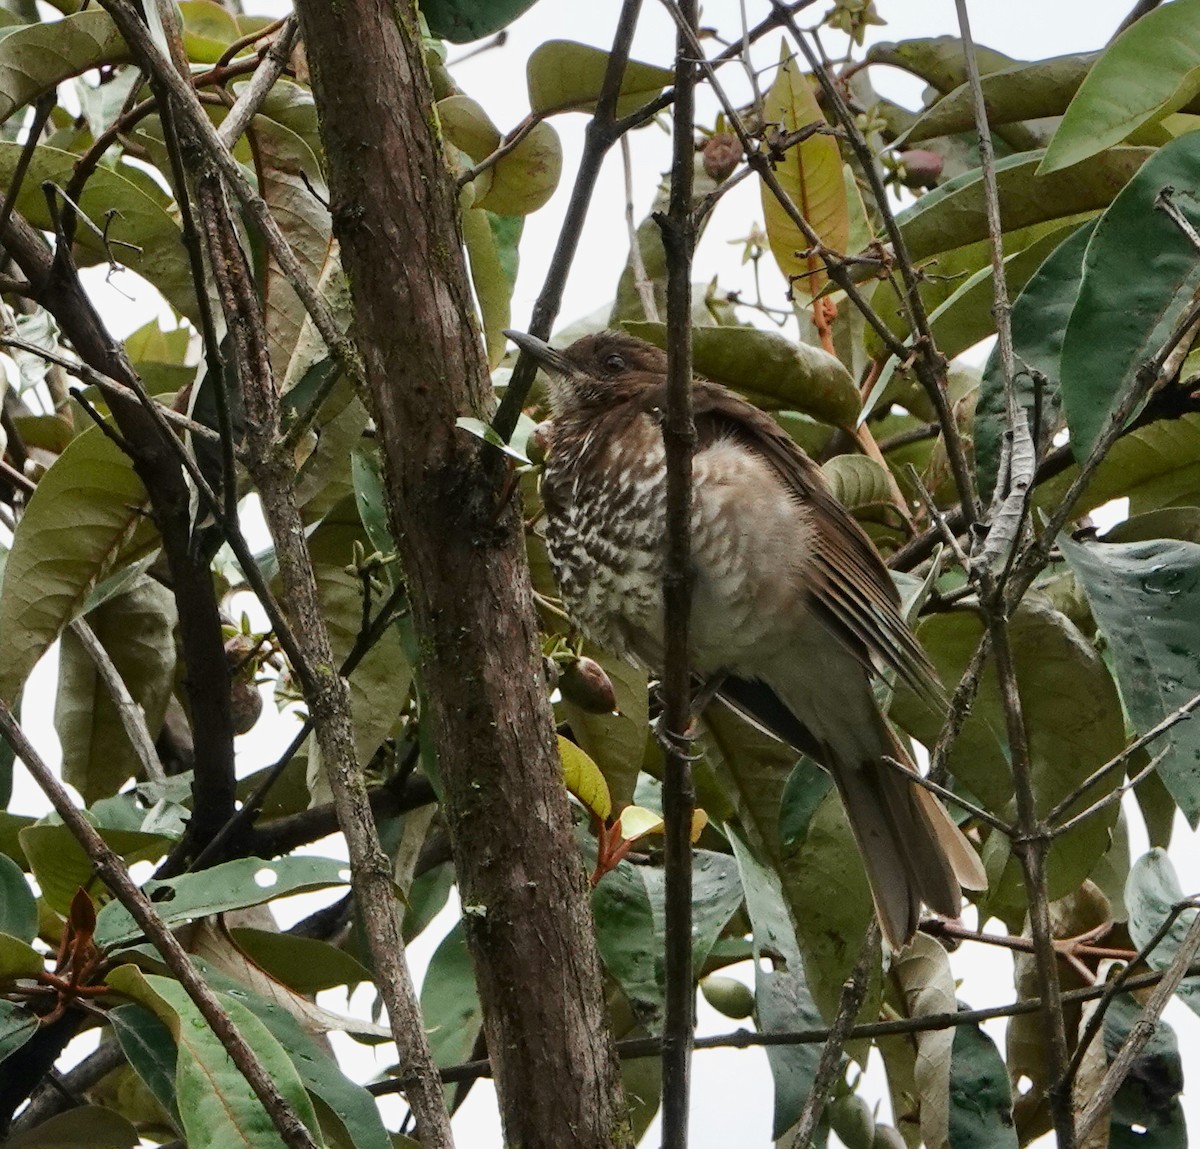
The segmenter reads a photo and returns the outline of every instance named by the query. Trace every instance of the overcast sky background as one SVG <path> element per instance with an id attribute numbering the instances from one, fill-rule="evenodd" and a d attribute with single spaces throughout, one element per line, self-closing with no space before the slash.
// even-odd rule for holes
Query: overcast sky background
<path id="1" fill-rule="evenodd" d="M 469 48 L 449 46 L 451 68 L 462 89 L 482 103 L 503 132 L 528 114 L 523 64 L 535 47 L 553 37 L 609 48 L 619 7 L 617 0 L 542 0 L 510 27 L 507 46 L 455 64 Z M 970 5 L 975 41 L 1021 60 L 1102 48 L 1133 0 L 976 0 Z M 694 1057 L 692 1145 L 698 1149 L 770 1146 L 772 1083 L 762 1051 L 704 1051 Z M 605 165 L 565 296 L 559 327 L 609 303 L 628 252 L 620 149 L 614 149 Z M 548 205 L 527 220 L 513 305 L 513 326 L 524 326 L 547 270 L 579 159 L 585 116 L 555 118 L 564 146 L 563 182 Z M 763 219 L 756 182 L 748 180 L 721 201 L 696 255 L 694 280 L 705 282 L 717 275 L 724 289 L 740 288 L 751 298 L 754 289 L 736 241 Z M 868 43 L 958 33 L 953 0 L 877 0 L 887 26 L 868 29 Z M 953 969 L 964 978 L 958 996 L 976 1008 L 1012 1001 L 1011 962 L 1002 950 L 971 945 L 954 956 Z M 152 295 L 127 273 L 105 285 L 101 276 L 92 277 L 95 295 L 114 334 L 126 335 L 159 311 Z M 669 136 L 651 125 L 631 137 L 635 218 L 643 218 L 669 161 Z M 477 1149 L 499 1149 L 502 1143 L 491 1084 L 481 1081 L 455 1120 L 457 1143 Z M 1183 1099 L 1192 1131 L 1200 1135 L 1200 1020 L 1175 1000 L 1165 1015 L 1177 1029 L 1189 1079 Z M 289 717 L 277 717 L 269 698 L 263 723 L 238 743 L 240 773 L 247 773 L 274 758 L 294 727 Z M 670 67 L 674 42 L 673 25 L 659 3 L 646 0 L 634 45 L 633 57 Z M 1171 851 L 1186 893 L 1200 890 L 1200 842 L 1180 819 Z M 352 1075 L 365 1082 L 390 1064 L 387 1054 L 333 1035 Z M 878 91 L 913 108 L 920 104 L 921 84 L 894 69 L 875 67 L 870 75 Z M 715 0 L 704 5 L 701 19 L 728 39 L 741 33 L 739 0 Z M 418 982 L 437 943 L 456 918 L 453 905 L 410 949 L 410 960 Z M 53 762 L 60 758 L 48 710 L 27 705 L 24 718 L 35 742 Z M 25 698 L 53 699 L 56 658 L 52 652 L 37 669 Z M 20 770 L 12 810 L 39 814 L 48 807 Z M 875 1056 L 867 1072 L 867 1095 L 881 1099 L 881 1118 L 891 1113 L 881 1066 Z M 762 262 L 765 302 L 784 308 L 784 285 L 768 258 Z M 285 926 L 333 895 L 290 899 L 278 915 Z M 700 1032 L 725 1032 L 737 1026 L 700 1002 Z M 755 65 L 765 69 L 779 58 L 780 33 L 758 44 Z M 720 73 L 735 100 L 749 96 L 744 75 L 733 64 Z M 698 123 L 711 125 L 718 105 L 706 91 L 699 97 Z M 276 0 L 246 1 L 248 12 L 280 13 L 291 7 Z M 1130 819 L 1132 857 L 1147 848 L 1139 817 Z M 745 0 L 746 17 L 751 27 L 770 11 L 762 0 Z M 344 854 L 339 838 L 313 846 L 312 853 Z M 332 1009 L 347 1010 L 345 996 L 330 992 L 321 1001 Z M 359 992 L 349 1006 L 356 1012 L 370 1010 L 370 996 Z M 393 1100 L 385 1104 L 385 1117 L 394 1129 L 401 1106 Z M 845 41 L 830 34 L 825 41 L 831 57 L 841 53 Z M 985 1027 L 1003 1049 L 1003 1021 Z M 642 1144 L 658 1145 L 656 1127 Z"/>

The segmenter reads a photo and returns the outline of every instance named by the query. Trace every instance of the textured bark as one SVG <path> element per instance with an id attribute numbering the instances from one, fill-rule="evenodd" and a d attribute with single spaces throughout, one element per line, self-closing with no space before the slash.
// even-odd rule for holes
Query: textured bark
<path id="1" fill-rule="evenodd" d="M 328 157 L 334 225 L 353 292 L 356 326 L 387 475 L 392 523 L 407 579 L 422 653 L 421 672 L 430 703 L 426 715 L 437 750 L 457 874 L 508 1143 L 526 1148 L 628 1146 L 630 1138 L 617 1064 L 607 1027 L 583 870 L 575 847 L 553 734 L 517 505 L 501 503 L 503 464 L 474 438 L 455 428 L 457 415 L 490 412 L 492 400 L 461 249 L 454 189 L 443 158 L 413 7 L 361 0 L 336 6 L 303 0 L 298 5 Z"/>

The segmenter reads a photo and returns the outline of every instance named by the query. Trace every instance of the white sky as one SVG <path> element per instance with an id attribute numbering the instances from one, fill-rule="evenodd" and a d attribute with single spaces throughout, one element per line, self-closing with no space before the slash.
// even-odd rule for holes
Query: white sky
<path id="1" fill-rule="evenodd" d="M 510 27 L 507 47 L 489 51 L 452 69 L 460 86 L 482 103 L 503 132 L 528 113 L 523 63 L 535 46 L 551 38 L 571 39 L 608 49 L 619 8 L 617 1 L 543 0 Z M 1039 58 L 1103 47 L 1133 0 L 974 0 L 970 6 L 975 41 L 1018 58 Z M 698 1053 L 693 1062 L 692 1145 L 697 1149 L 770 1146 L 772 1085 L 762 1051 L 711 1051 Z M 564 325 L 609 302 L 627 255 L 623 181 L 619 151 L 614 148 L 601 178 L 568 286 L 559 325 Z M 584 116 L 574 115 L 555 120 L 564 144 L 563 183 L 548 205 L 528 220 L 521 246 L 521 267 L 513 303 L 513 326 L 525 325 L 549 263 L 580 154 Z M 740 248 L 727 242 L 745 235 L 762 214 L 754 181 L 748 181 L 722 200 L 696 255 L 696 282 L 720 275 L 722 287 L 751 290 L 750 278 L 740 265 Z M 962 982 L 958 995 L 976 1008 L 1012 1001 L 1011 963 L 1001 950 L 969 945 L 951 960 Z M 956 33 L 953 0 L 876 0 L 887 27 L 869 29 L 868 42 Z M 635 217 L 643 218 L 669 159 L 667 133 L 651 125 L 633 136 Z M 498 1149 L 502 1144 L 491 1084 L 479 1083 L 454 1123 L 458 1144 L 476 1149 Z M 1200 1134 L 1200 1019 L 1175 1001 L 1166 1014 L 1180 1037 L 1189 1081 L 1183 1098 L 1192 1130 Z M 111 288 L 96 281 L 96 297 L 114 333 L 127 334 L 155 312 L 145 293 L 118 278 Z M 670 67 L 674 42 L 673 26 L 656 0 L 645 0 L 633 57 Z M 271 720 L 239 743 L 240 770 L 245 773 L 269 760 L 290 735 L 285 719 Z M 1181 822 L 1171 851 L 1186 892 L 1200 889 L 1200 847 Z M 366 1081 L 388 1064 L 389 1058 L 334 1035 L 352 1076 Z M 890 69 L 872 69 L 877 90 L 912 107 L 919 102 L 920 84 Z M 713 0 L 703 6 L 702 21 L 730 38 L 742 28 L 738 0 Z M 417 980 L 453 917 L 447 913 L 410 948 L 410 960 Z M 53 761 L 58 757 L 48 715 L 25 714 L 32 736 Z M 881 1118 L 889 1117 L 885 1080 L 876 1057 L 867 1072 L 866 1096 L 882 1099 Z M 42 812 L 46 805 L 21 776 L 13 811 Z M 737 1028 L 699 1000 L 700 1033 L 717 1033 Z M 46 659 L 26 695 L 53 697 L 54 660 Z M 782 282 L 764 262 L 764 293 L 769 304 L 784 306 Z M 778 58 L 780 34 L 761 43 L 755 58 L 764 68 Z M 721 75 L 737 99 L 745 95 L 745 78 L 731 65 Z M 245 0 L 248 11 L 283 12 L 281 0 Z M 751 26 L 770 10 L 764 0 L 744 0 Z M 1146 849 L 1139 818 L 1131 819 L 1133 858 Z M 702 96 L 697 121 L 712 123 L 716 102 Z M 286 924 L 312 910 L 312 899 L 287 911 Z M 315 846 L 314 853 L 340 853 L 340 839 Z M 986 1026 L 1003 1051 L 1003 1022 Z M 394 1128 L 398 1105 L 388 1102 L 384 1116 Z M 340 1010 L 346 1003 L 333 993 L 323 1003 Z M 352 1002 L 357 1011 L 370 1008 L 365 993 Z M 652 1128 L 642 1145 L 657 1146 L 657 1131 Z M 451 64 L 467 50 L 451 45 Z M 842 47 L 830 36 L 830 53 Z"/>

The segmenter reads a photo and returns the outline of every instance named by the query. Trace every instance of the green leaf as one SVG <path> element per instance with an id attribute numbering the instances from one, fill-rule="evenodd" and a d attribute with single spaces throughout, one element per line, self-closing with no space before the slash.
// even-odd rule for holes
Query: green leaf
<path id="1" fill-rule="evenodd" d="M 1041 604 L 1028 601 L 1011 618 L 1010 634 L 1029 746 L 1037 811 L 1043 815 L 1125 745 L 1119 696 L 1104 661 L 1066 616 Z M 1009 820 L 1015 817 L 1012 776 L 1008 758 L 1004 709 L 992 664 L 983 673 L 978 697 L 950 756 L 949 769 L 986 808 Z M 1107 850 L 1117 811 L 1115 803 L 1055 840 L 1048 861 L 1049 896 L 1052 900 L 1075 890 Z M 948 690 L 956 685 L 982 634 L 982 625 L 972 614 L 945 613 L 925 618 L 916 631 Z M 1016 862 L 1004 855 L 995 864 L 1007 874 L 989 871 L 988 907 L 1020 920 L 1025 900 Z M 897 688 L 891 716 L 921 741 L 931 746 L 940 730 L 940 722 L 902 683 Z M 1119 785 L 1119 778 L 1111 775 L 1068 810 L 1069 817 Z"/>
<path id="2" fill-rule="evenodd" d="M 749 840 L 733 826 L 726 826 L 737 863 L 753 931 L 757 1029 L 762 1032 L 819 1028 L 822 1021 L 805 979 L 803 962 L 777 867 L 760 861 Z M 811 1088 L 820 1056 L 816 1045 L 771 1045 L 766 1050 L 775 1086 L 773 1139 L 778 1139 L 797 1121 Z"/>
<path id="3" fill-rule="evenodd" d="M 836 456 L 822 465 L 821 470 L 834 496 L 847 509 L 861 517 L 871 517 L 870 512 L 893 505 L 890 480 L 888 471 L 873 459 L 860 455 L 847 454 Z"/>
<path id="4" fill-rule="evenodd" d="M 469 1058 L 482 1027 L 482 1014 L 467 946 L 463 922 L 461 918 L 437 947 L 431 959 L 421 988 L 420 1003 L 434 1061 L 439 1067 L 457 1064 Z"/>
<path id="5" fill-rule="evenodd" d="M 90 803 L 119 790 L 128 777 L 140 777 L 142 769 L 112 697 L 80 639 L 68 628 L 62 635 L 54 721 L 63 752 L 63 777 Z M 175 682 L 177 658 L 174 633 L 176 612 L 172 591 L 145 576 L 129 590 L 111 598 L 88 613 L 87 620 L 142 713 L 151 738 L 158 737 Z"/>
<path id="6" fill-rule="evenodd" d="M 94 868 L 91 860 L 66 826 L 59 823 L 28 826 L 20 830 L 18 835 L 32 872 L 38 883 L 42 897 L 50 909 L 65 916 L 78 889 L 88 887 L 94 877 Z M 145 860 L 157 860 L 174 841 L 172 837 L 158 833 L 144 833 L 138 830 L 97 827 L 104 842 L 128 863 Z M 88 819 L 95 821 L 95 814 Z"/>
<path id="7" fill-rule="evenodd" d="M 21 939 L 0 932 L 0 981 L 7 983 L 16 978 L 32 978 L 43 972 L 45 964 L 43 956 L 27 942 Z"/>
<path id="8" fill-rule="evenodd" d="M 1166 186 L 1191 187 L 1200 157 L 1200 135 L 1186 135 L 1163 147 L 1145 164 L 1102 217 L 1087 247 L 1078 299 L 1067 328 L 1061 354 L 1060 383 L 1073 453 L 1080 462 L 1086 458 L 1141 366 L 1156 355 L 1200 288 L 1200 266 L 1192 243 L 1155 203 Z M 1184 194 L 1175 205 L 1195 226 L 1200 220 L 1200 208 Z M 1153 267 L 1154 275 L 1129 275 L 1131 260 L 1138 267 Z M 1063 176 L 1073 176 L 1079 167 Z"/>
<path id="9" fill-rule="evenodd" d="M 39 1030 L 39 1019 L 37 1015 L 12 1002 L 0 998 L 0 1065 L 17 1051 Z"/>
<path id="10" fill-rule="evenodd" d="M 1047 150 L 1040 170 L 1045 173 L 1066 169 L 1121 141 L 1143 125 L 1154 123 L 1185 105 L 1200 92 L 1200 1 L 1176 0 L 1171 4 L 1149 11 L 1118 36 L 1091 69 L 1071 103 Z"/>
<path id="11" fill-rule="evenodd" d="M 5 1149 L 81 1149 L 135 1149 L 141 1142 L 137 1129 L 127 1118 L 113 1110 L 96 1105 L 83 1105 L 77 1108 L 56 1114 L 30 1130 L 6 1140 Z"/>
<path id="12" fill-rule="evenodd" d="M 1085 250 L 1096 225 L 1087 223 L 1058 243 L 1037 269 L 1013 304 L 1011 323 L 1015 363 L 1019 366 L 1015 384 L 1021 405 L 1030 420 L 1040 400 L 1040 440 L 1044 445 L 1046 438 L 1056 430 L 1060 419 L 1059 362 L 1065 330 L 1079 292 Z M 989 499 L 996 483 L 1003 437 L 1008 429 L 1002 364 L 994 348 L 985 366 L 974 422 L 976 462 L 981 494 Z M 1039 394 L 1032 373 L 1039 372 L 1046 381 Z"/>
<path id="13" fill-rule="evenodd" d="M 230 934 L 239 949 L 267 974 L 300 994 L 312 994 L 339 986 L 353 986 L 373 979 L 371 973 L 351 954 L 327 942 L 317 939 L 246 927 L 230 928 Z"/>
<path id="14" fill-rule="evenodd" d="M 432 36 L 456 43 L 464 43 L 491 35 L 508 25 L 534 4 L 536 0 L 423 0 L 421 10 Z"/>
<path id="15" fill-rule="evenodd" d="M 207 870 L 166 880 L 150 880 L 142 890 L 156 905 L 156 911 L 167 924 L 173 926 L 192 919 L 262 904 L 288 895 L 344 885 L 348 880 L 347 863 L 333 859 L 305 856 L 291 856 L 268 861 L 256 858 L 244 858 L 220 864 Z M 98 914 L 95 938 L 98 945 L 110 946 L 142 936 L 140 928 L 122 905 L 113 901 Z"/>
<path id="16" fill-rule="evenodd" d="M 231 43 L 241 35 L 237 21 L 231 13 L 213 0 L 180 0 L 179 9 L 184 25 L 184 44 L 189 60 L 200 63 L 215 64 Z"/>
<path id="17" fill-rule="evenodd" d="M 1001 208 L 1001 226 L 1005 233 L 1053 220 L 1068 221 L 1072 218 L 1107 207 L 1152 153 L 1148 148 L 1116 147 L 1093 157 L 1070 172 L 1040 176 L 1035 173 L 1041 152 L 1022 153 L 1004 158 L 995 165 Z M 911 258 L 923 261 L 937 254 L 986 239 L 988 230 L 981 169 L 974 169 L 930 191 L 898 218 Z"/>
<path id="18" fill-rule="evenodd" d="M 80 611 L 89 592 L 108 573 L 145 519 L 146 492 L 127 457 L 95 426 L 79 435 L 45 473 L 16 529 L 6 567 L 0 603 L 0 646 L 6 653 L 0 668 L 0 697 L 12 699 L 42 654 Z"/>
<path id="19" fill-rule="evenodd" d="M 1004 1061 L 991 1038 L 977 1025 L 962 1025 L 955 1027 L 950 1068 L 948 1133 L 950 1149 L 1017 1149 L 1018 1141 L 1013 1118 L 1013 1105 L 1008 1073 Z"/>
<path id="20" fill-rule="evenodd" d="M 127 1003 L 109 1011 L 107 1017 L 113 1027 L 114 1034 L 132 1068 L 164 1110 L 181 1126 L 176 1103 L 175 1081 L 177 1054 L 174 1040 L 166 1026 L 145 1006 Z"/>
<path id="21" fill-rule="evenodd" d="M 37 934 L 38 925 L 36 899 L 29 887 L 28 880 L 20 866 L 7 856 L 0 854 L 0 934 L 10 935 L 26 942 L 32 942 Z"/>
<path id="22" fill-rule="evenodd" d="M 803 843 L 813 816 L 833 786 L 832 777 L 805 756 L 793 768 L 786 783 L 781 800 L 779 824 L 779 835 L 782 846 L 789 850 Z"/>
<path id="23" fill-rule="evenodd" d="M 693 361 L 696 374 L 733 388 L 763 409 L 798 411 L 835 426 L 852 427 L 860 406 L 859 391 L 850 373 L 838 359 L 817 347 L 793 342 L 776 333 L 748 326 L 693 327 Z M 664 349 L 666 345 L 666 327 L 664 323 L 624 322 L 624 329 Z"/>
<path id="24" fill-rule="evenodd" d="M 1200 639 L 1200 544 L 1165 539 L 1123 544 L 1076 544 L 1063 536 L 1059 546 L 1085 592 L 1097 624 L 1107 640 L 1124 708 L 1135 731 L 1145 733 L 1200 690 L 1200 670 L 1196 653 Z M 1148 748 L 1151 753 L 1168 752 L 1157 772 L 1193 827 L 1200 821 L 1200 728 L 1192 721 L 1180 722 Z"/>
<path id="25" fill-rule="evenodd" d="M 529 57 L 526 69 L 530 108 L 535 115 L 549 115 L 572 111 L 592 114 L 601 91 L 609 58 L 608 52 L 584 44 L 561 40 L 550 40 L 540 44 Z M 629 59 L 624 68 L 615 111 L 617 119 L 628 115 L 655 98 L 674 80 L 673 71 Z"/>
<path id="26" fill-rule="evenodd" d="M 1098 53 L 1082 53 L 1020 63 L 992 72 L 981 79 L 989 126 L 994 130 L 999 125 L 1062 115 L 1097 58 Z M 976 124 L 972 91 L 969 84 L 963 83 L 947 94 L 921 115 L 900 141 L 906 147 L 940 136 L 975 130 Z"/>
<path id="27" fill-rule="evenodd" d="M 538 123 L 517 145 L 493 166 L 491 183 L 473 206 L 503 216 L 525 216 L 543 207 L 557 189 L 562 167 L 562 146 L 557 132 L 551 124 L 543 121 Z"/>
<path id="28" fill-rule="evenodd" d="M 1134 863 L 1126 887 L 1125 899 L 1129 918 L 1129 932 L 1135 946 L 1140 949 L 1145 946 L 1163 925 L 1174 906 L 1186 898 L 1166 850 L 1156 848 L 1149 851 Z M 1163 971 L 1169 966 L 1200 910 L 1190 909 L 1178 914 L 1166 936 L 1147 956 L 1147 964 L 1153 969 Z M 1196 1013 L 1200 1014 L 1200 975 L 1183 979 L 1176 992 L 1177 996 Z"/>
<path id="29" fill-rule="evenodd" d="M 481 162 L 499 147 L 502 141 L 502 135 L 485 110 L 478 102 L 463 94 L 455 94 L 438 101 L 435 105 L 443 132 L 450 143 L 463 152 L 475 163 Z"/>
<path id="30" fill-rule="evenodd" d="M 845 252 L 849 246 L 850 216 L 840 151 L 836 137 L 820 132 L 788 149 L 774 162 L 775 176 L 792 204 L 808 222 L 825 247 L 835 252 Z M 793 290 L 807 297 L 816 296 L 828 280 L 823 257 L 816 255 L 801 257 L 798 253 L 814 247 L 764 181 L 760 185 L 765 228 L 774 259 Z M 824 125 L 826 120 L 817 102 L 813 77 L 800 71 L 798 61 L 792 58 L 786 44 L 781 45 L 781 65 L 763 100 L 762 121 L 787 135 L 814 123 Z"/>
<path id="31" fill-rule="evenodd" d="M 265 1110 L 213 1031 L 177 981 L 156 975 L 146 975 L 127 964 L 109 973 L 108 983 L 146 1006 L 170 1029 L 177 1046 L 176 1089 L 178 1108 L 189 1145 L 253 1149 L 266 1149 L 284 1144 Z M 266 1069 L 298 1117 L 321 1143 L 315 1112 L 297 1072 L 284 1048 L 247 1006 L 229 994 L 218 994 L 233 1023 Z"/>
<path id="32" fill-rule="evenodd" d="M 660 943 L 648 889 L 638 868 L 624 861 L 602 877 L 592 893 L 592 908 L 596 926 L 597 945 L 606 969 L 621 987 L 639 1022 L 652 1034 L 661 1034 L 663 1018 L 663 979 Z"/>
<path id="33" fill-rule="evenodd" d="M 563 736 L 558 734 L 557 739 L 563 774 L 564 783 L 569 792 L 574 795 L 593 816 L 603 822 L 607 821 L 612 811 L 612 802 L 605 779 L 597 766 L 583 750 Z"/>
<path id="34" fill-rule="evenodd" d="M 170 211 L 172 201 L 155 183 L 128 165 L 107 166 L 102 164 L 92 174 L 79 202 L 83 212 L 103 233 L 108 213 L 114 213 L 107 231 L 110 247 L 85 224 L 78 226 L 74 254 L 81 265 L 106 264 L 113 259 L 144 277 L 164 295 L 173 308 L 194 322 L 198 321 L 197 302 L 179 226 Z M 42 186 L 47 180 L 64 189 L 69 182 L 79 157 L 70 152 L 44 145 L 36 147 L 15 205 L 35 227 L 52 232 L 54 228 Z M 0 141 L 0 179 L 7 187 L 22 153 L 24 145 Z M 132 249 L 112 241 L 136 245 Z"/>
<path id="35" fill-rule="evenodd" d="M 129 49 L 106 11 L 94 9 L 57 20 L 25 24 L 14 29 L 0 40 L 0 123 L 19 109 L 34 102 L 40 96 L 55 89 L 64 80 L 103 65 L 120 63 L 130 59 Z"/>

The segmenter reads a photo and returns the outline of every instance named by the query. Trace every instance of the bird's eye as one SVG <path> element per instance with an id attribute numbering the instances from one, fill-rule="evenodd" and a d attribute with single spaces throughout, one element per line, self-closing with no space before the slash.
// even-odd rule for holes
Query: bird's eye
<path id="1" fill-rule="evenodd" d="M 606 373 L 613 374 L 617 374 L 625 370 L 627 365 L 623 356 L 617 353 L 613 353 L 605 357 L 603 364 Z"/>

